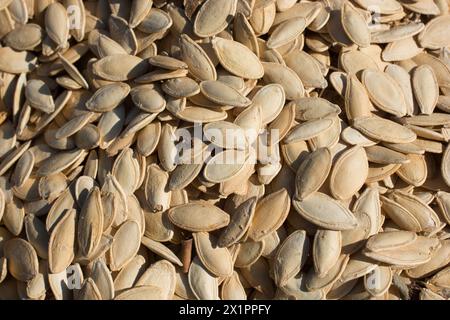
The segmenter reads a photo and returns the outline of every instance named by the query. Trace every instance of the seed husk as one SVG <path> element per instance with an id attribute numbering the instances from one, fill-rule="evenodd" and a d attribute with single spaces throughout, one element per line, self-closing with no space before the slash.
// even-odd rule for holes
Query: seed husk
<path id="1" fill-rule="evenodd" d="M 37 80 L 29 80 L 25 88 L 25 95 L 28 101 L 32 107 L 38 110 L 42 111 L 46 113 L 52 113 L 55 109 L 55 105 L 49 88 L 44 81 L 35 79 Z"/>
<path id="2" fill-rule="evenodd" d="M 138 77 L 146 73 L 148 69 L 148 62 L 138 57 L 132 55 L 118 54 L 114 54 L 116 55 L 107 56 L 95 62 L 92 66 L 92 70 L 93 74 L 106 80 L 113 81 L 125 81 L 133 79 Z"/>
<path id="3" fill-rule="evenodd" d="M 417 138 L 416 134 L 411 130 L 396 123 L 392 121 L 381 118 L 375 117 L 368 117 L 366 118 L 358 119 L 354 122 L 353 126 L 358 130 L 369 137 L 374 139 L 379 140 L 390 143 L 398 143 L 400 144 L 412 142 Z"/>
<path id="4" fill-rule="evenodd" d="M 309 241 L 306 235 L 306 231 L 299 230 L 294 232 L 288 237 L 284 241 L 280 246 L 274 257 L 275 261 L 274 270 L 275 281 L 279 286 L 283 286 L 294 276 L 299 272 L 308 257 L 309 246 Z"/>
<path id="5" fill-rule="evenodd" d="M 41 27 L 37 24 L 30 23 L 18 27 L 8 33 L 4 39 L 6 45 L 18 51 L 27 50 L 32 50 L 41 43 L 43 36 L 43 31 Z"/>
<path id="6" fill-rule="evenodd" d="M 305 157 L 298 168 L 296 173 L 296 177 L 295 181 L 296 185 L 296 199 L 303 200 L 319 189 L 325 181 L 330 171 L 332 163 L 331 153 L 328 148 L 319 148 Z"/>
<path id="7" fill-rule="evenodd" d="M 150 250 L 156 254 L 173 263 L 178 265 L 179 266 L 183 266 L 182 262 L 179 259 L 171 250 L 164 245 L 159 242 L 155 241 L 144 236 L 143 238 L 142 236 L 142 244 Z"/>
<path id="8" fill-rule="evenodd" d="M 264 72 L 264 81 L 267 83 L 274 83 L 278 84 L 282 86 L 284 90 L 286 95 L 286 99 L 291 100 L 295 100 L 304 97 L 304 88 L 303 84 L 301 80 L 295 72 L 291 69 L 287 67 L 277 63 L 269 62 L 263 62 Z"/>
<path id="9" fill-rule="evenodd" d="M 45 29 L 50 39 L 55 42 L 58 47 L 64 46 L 66 42 L 69 35 L 69 20 L 67 12 L 65 8 L 62 4 L 58 3 L 53 3 L 48 6 L 45 12 Z"/>
<path id="10" fill-rule="evenodd" d="M 338 202 L 325 194 L 319 192 L 315 192 L 307 198 L 302 201 L 294 199 L 293 201 L 293 205 L 297 212 L 304 218 L 314 224 L 321 227 L 333 230 L 346 230 L 353 229 L 357 224 L 356 219 L 351 211 L 347 209 Z M 329 211 L 335 212 L 334 216 L 330 216 L 325 213 Z"/>
<path id="11" fill-rule="evenodd" d="M 221 247 L 228 247 L 237 242 L 244 236 L 250 226 L 251 226 L 252 220 L 256 210 L 256 205 L 257 201 L 256 197 L 252 197 L 247 200 L 238 206 L 231 217 L 230 222 L 226 228 L 222 232 L 218 240 L 218 245 Z"/>
<path id="12" fill-rule="evenodd" d="M 209 233 L 201 232 L 197 233 L 193 233 L 193 237 L 197 254 L 198 257 L 206 269 L 214 275 L 218 277 L 227 277 L 232 275 L 233 269 L 233 263 L 232 258 L 227 248 L 222 248 L 217 246 L 217 239 Z"/>
<path id="13" fill-rule="evenodd" d="M 349 38 L 356 44 L 361 47 L 365 47 L 369 46 L 371 41 L 370 32 L 365 19 L 363 15 L 349 2 L 345 2 L 341 9 L 341 20 L 342 26 L 346 33 Z"/>
<path id="14" fill-rule="evenodd" d="M 215 103 L 222 105 L 228 105 L 238 107 L 245 107 L 250 105 L 251 101 L 247 98 L 241 95 L 238 91 L 222 82 L 218 81 L 204 81 L 200 83 L 200 89 L 203 95 L 208 99 Z"/>
<path id="15" fill-rule="evenodd" d="M 414 94 L 419 105 L 420 110 L 424 114 L 431 114 L 435 108 L 439 94 L 438 84 L 436 77 L 432 68 L 426 65 L 422 65 L 415 69 L 412 78 L 412 85 L 414 90 Z"/>
<path id="16" fill-rule="evenodd" d="M 100 190 L 96 186 L 87 198 L 81 210 L 80 216 L 78 220 L 78 237 L 77 237 L 80 253 L 86 257 L 92 254 L 97 247 L 99 245 L 103 230 L 103 210 L 100 195 Z"/>
<path id="17" fill-rule="evenodd" d="M 209 57 L 203 49 L 187 35 L 184 34 L 180 36 L 180 42 L 181 56 L 186 64 L 188 65 L 188 69 L 191 75 L 195 78 L 202 81 L 207 80 L 216 80 L 217 76 L 217 73 L 214 66 Z"/>
<path id="18" fill-rule="evenodd" d="M 279 228 L 287 217 L 290 209 L 290 198 L 286 189 L 282 189 L 267 196 L 260 202 L 256 208 L 252 223 L 248 232 L 248 236 L 255 241 L 261 240 L 265 236 Z"/>
<path id="19" fill-rule="evenodd" d="M 114 236 L 113 241 L 111 245 L 110 252 L 111 262 L 110 266 L 112 271 L 116 271 L 121 269 L 125 265 L 135 256 L 139 248 L 141 235 L 140 237 L 141 231 L 139 225 L 135 221 L 129 220 L 121 225 L 118 229 Z"/>
<path id="20" fill-rule="evenodd" d="M 48 1 L 0 0 L 0 177 L 0 299 L 46 300 L 209 299 L 350 300 L 447 299 L 449 286 L 450 160 L 450 68 L 448 64 L 449 20 L 445 0 L 398 1 L 392 0 L 367 0 L 319 2 L 288 0 L 222 0 Z"/>
<path id="21" fill-rule="evenodd" d="M 362 81 L 366 88 L 371 99 L 377 107 L 384 111 L 395 115 L 399 117 L 406 115 L 407 111 L 403 94 L 400 87 L 387 73 L 365 69 L 362 75 Z"/>
<path id="22" fill-rule="evenodd" d="M 38 260 L 36 252 L 32 246 L 26 241 L 22 239 L 18 238 L 14 238 L 7 241 L 4 245 L 4 254 L 8 262 L 8 269 L 10 274 L 16 279 L 22 281 L 27 281 L 33 279 L 38 273 Z"/>
<path id="23" fill-rule="evenodd" d="M 207 271 L 197 256 L 192 262 L 189 271 L 188 276 L 190 288 L 197 299 L 206 300 L 218 300 L 218 282 L 217 278 L 212 275 L 209 271 Z"/>
<path id="24" fill-rule="evenodd" d="M 171 222 L 180 228 L 194 232 L 207 232 L 222 228 L 228 225 L 230 220 L 229 215 L 219 208 L 206 203 L 190 203 L 169 209 L 169 218 Z"/>
<path id="25" fill-rule="evenodd" d="M 276 27 L 272 32 L 268 40 L 267 41 L 266 46 L 270 49 L 278 48 L 290 42 L 298 37 L 304 30 L 306 26 L 306 19 L 302 17 L 298 17 L 296 18 L 292 18 L 285 21 L 276 26 Z"/>
<path id="26" fill-rule="evenodd" d="M 49 246 L 48 255 L 50 272 L 55 273 L 59 273 L 65 270 L 71 264 L 74 257 L 75 239 L 76 215 L 76 211 L 72 209 L 66 212 L 64 216 L 54 227 L 49 239 Z"/>
<path id="27" fill-rule="evenodd" d="M 222 67 L 234 75 L 249 79 L 258 79 L 262 77 L 264 73 L 263 67 L 257 56 L 246 47 L 238 42 L 220 38 L 215 38 L 212 42 L 213 49 Z"/>
<path id="28" fill-rule="evenodd" d="M 228 1 L 224 0 L 206 0 L 201 6 L 195 18 L 193 29 L 196 35 L 200 37 L 208 37 L 213 36 L 219 33 L 226 28 L 232 17 L 236 13 L 237 0 L 232 0 Z"/>

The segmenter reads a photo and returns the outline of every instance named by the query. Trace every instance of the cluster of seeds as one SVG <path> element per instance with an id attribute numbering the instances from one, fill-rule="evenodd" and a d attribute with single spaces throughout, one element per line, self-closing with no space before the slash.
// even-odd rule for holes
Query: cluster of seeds
<path id="1" fill-rule="evenodd" d="M 450 23 L 449 0 L 39 0 L 0 0 L 0 299 L 224 299 L 424 299 L 447 300 L 450 296 Z"/>

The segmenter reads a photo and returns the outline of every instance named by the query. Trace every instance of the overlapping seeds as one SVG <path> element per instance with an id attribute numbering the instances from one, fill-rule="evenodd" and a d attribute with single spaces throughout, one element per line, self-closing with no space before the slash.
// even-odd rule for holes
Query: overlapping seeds
<path id="1" fill-rule="evenodd" d="M 0 1 L 0 299 L 33 300 L 263 300 L 268 299 L 291 300 L 449 300 L 450 289 L 450 3 L 444 0 L 115 0 L 13 1 Z"/>

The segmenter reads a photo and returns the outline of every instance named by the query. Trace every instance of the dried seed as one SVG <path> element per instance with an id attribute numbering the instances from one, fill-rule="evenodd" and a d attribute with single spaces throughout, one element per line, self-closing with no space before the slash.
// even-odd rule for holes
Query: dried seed
<path id="1" fill-rule="evenodd" d="M 187 230 L 194 232 L 206 232 L 219 229 L 229 224 L 230 219 L 227 213 L 215 206 L 205 203 L 190 203 L 169 209 L 169 218 L 172 223 L 181 228 Z"/>
<path id="2" fill-rule="evenodd" d="M 60 220 L 54 227 L 49 239 L 49 245 L 48 256 L 50 272 L 53 273 L 59 273 L 64 271 L 71 264 L 74 257 L 75 234 L 76 218 L 76 211 L 72 209 L 66 212 L 64 216 Z"/>
<path id="3" fill-rule="evenodd" d="M 193 29 L 196 34 L 200 37 L 206 37 L 213 36 L 219 33 L 225 29 L 230 21 L 232 17 L 236 12 L 237 0 L 206 0 L 201 6 L 196 16 L 194 23 Z"/>
<path id="4" fill-rule="evenodd" d="M 353 229 L 357 224 L 356 219 L 351 211 L 347 209 L 338 202 L 325 194 L 317 192 L 311 195 L 302 201 L 293 200 L 293 205 L 297 212 L 304 218 L 312 223 L 324 228 L 332 230 L 346 230 Z M 327 212 L 332 212 L 336 213 L 333 216 L 327 215 Z"/>

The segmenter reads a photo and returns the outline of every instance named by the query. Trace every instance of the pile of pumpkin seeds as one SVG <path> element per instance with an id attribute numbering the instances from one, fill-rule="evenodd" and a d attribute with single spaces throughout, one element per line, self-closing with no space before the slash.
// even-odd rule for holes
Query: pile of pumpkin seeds
<path id="1" fill-rule="evenodd" d="M 302 299 L 447 300 L 450 296 L 450 1 L 444 0 L 92 0 L 0 0 L 0 299 L 170 299 Z"/>

